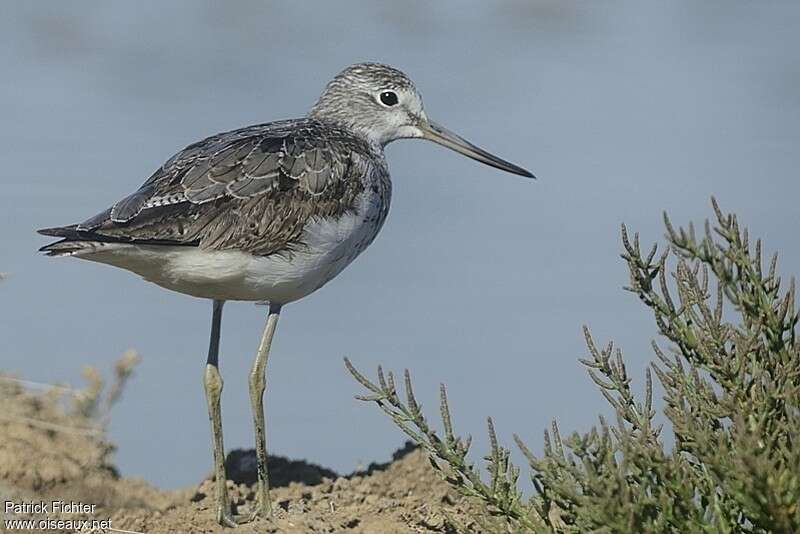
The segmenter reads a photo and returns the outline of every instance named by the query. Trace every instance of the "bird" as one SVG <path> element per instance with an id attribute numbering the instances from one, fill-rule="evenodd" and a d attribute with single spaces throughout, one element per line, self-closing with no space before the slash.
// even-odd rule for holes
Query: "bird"
<path id="1" fill-rule="evenodd" d="M 215 485 L 216 521 L 228 527 L 271 516 L 263 402 L 269 352 L 282 308 L 311 294 L 334 278 L 372 243 L 387 218 L 393 189 L 383 148 L 394 140 L 419 138 L 429 140 L 485 164 L 519 176 L 535 178 L 529 171 L 487 152 L 428 118 L 421 96 L 411 79 L 395 67 L 370 61 L 349 66 L 333 77 L 305 117 L 259 124 L 213 135 L 186 147 L 165 162 L 136 191 L 84 222 L 38 230 L 39 234 L 61 238 L 39 249 L 49 256 L 72 257 L 122 268 L 166 289 L 212 301 L 212 315 L 208 353 L 203 379 L 211 430 Z M 226 301 L 253 301 L 268 304 L 266 322 L 248 378 L 256 444 L 257 468 L 256 501 L 250 514 L 237 516 L 232 513 L 226 486 L 220 400 L 223 382 L 218 366 L 222 311 Z"/>

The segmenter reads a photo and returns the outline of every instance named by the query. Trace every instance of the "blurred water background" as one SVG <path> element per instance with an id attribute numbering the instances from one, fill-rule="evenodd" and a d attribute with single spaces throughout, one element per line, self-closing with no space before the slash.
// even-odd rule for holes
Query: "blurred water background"
<path id="1" fill-rule="evenodd" d="M 348 64 L 369 59 L 389 63 L 407 71 L 423 93 L 429 115 L 477 144 L 532 170 L 540 179 L 534 183 L 485 167 L 426 142 L 402 141 L 387 148 L 395 189 L 390 217 L 380 237 L 358 261 L 317 294 L 285 309 L 268 366 L 267 414 L 270 452 L 316 461 L 341 471 L 387 457 L 404 438 L 377 409 L 352 400 L 359 388 L 342 367 L 344 354 L 368 372 L 381 362 L 393 370 L 412 369 L 419 398 L 434 417 L 439 380 L 448 382 L 457 429 L 476 436 L 476 452 L 486 451 L 485 416 L 491 414 L 505 442 L 514 430 L 540 451 L 542 429 L 556 417 L 564 433 L 587 428 L 608 408 L 575 359 L 585 353 L 580 327 L 586 322 L 601 343 L 613 337 L 623 348 L 640 389 L 655 325 L 634 296 L 620 289 L 628 281 L 617 238 L 621 221 L 641 232 L 645 243 L 662 237 L 661 211 L 668 210 L 677 223 L 707 217 L 712 193 L 782 255 L 782 273 L 800 273 L 797 239 L 800 153 L 800 6 L 797 2 L 649 1 L 577 2 L 572 0 L 473 2 L 434 2 L 121 2 L 4 2 L 0 11 L 0 270 L 10 274 L 0 285 L 0 367 L 31 380 L 80 384 L 80 366 L 91 363 L 109 374 L 113 360 L 127 348 L 136 348 L 144 358 L 112 417 L 111 430 L 121 471 L 170 488 L 197 482 L 212 466 L 202 381 L 211 304 L 148 285 L 127 272 L 85 262 L 40 258 L 35 250 L 46 242 L 34 229 L 84 220 L 133 190 L 172 153 L 203 136 L 249 124 L 303 115 L 331 77 Z M 222 338 L 223 414 L 227 449 L 252 446 L 246 379 L 267 310 L 246 303 L 227 306 Z"/>

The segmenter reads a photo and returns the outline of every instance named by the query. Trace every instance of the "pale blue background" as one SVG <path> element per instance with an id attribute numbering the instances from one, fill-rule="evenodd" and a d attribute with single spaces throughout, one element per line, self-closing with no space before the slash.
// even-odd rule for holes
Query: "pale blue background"
<path id="1" fill-rule="evenodd" d="M 434 416 L 439 380 L 448 382 L 458 430 L 476 435 L 476 452 L 485 453 L 484 418 L 491 413 L 505 442 L 515 430 L 541 451 L 541 430 L 555 416 L 564 430 L 588 428 L 608 408 L 575 359 L 585 354 L 580 327 L 587 322 L 602 343 L 612 337 L 624 347 L 632 374 L 640 380 L 655 327 L 635 297 L 621 290 L 628 276 L 619 255 L 618 228 L 623 220 L 649 241 L 662 237 L 661 212 L 666 208 L 678 222 L 708 216 L 711 193 L 783 254 L 783 273 L 800 272 L 797 244 L 800 119 L 800 7 L 797 2 L 575 2 L 571 1 L 445 2 L 154 2 L 4 2 L 0 19 L 0 239 L 0 270 L 11 274 L 0 286 L 0 367 L 32 380 L 80 384 L 79 367 L 92 363 L 107 373 L 122 350 L 136 347 L 144 359 L 113 415 L 111 427 L 121 471 L 169 487 L 196 482 L 211 468 L 209 434 L 202 385 L 211 304 L 154 287 L 125 272 L 90 263 L 42 258 L 34 251 L 46 242 L 34 229 L 83 220 L 136 188 L 165 159 L 190 142 L 225 129 L 304 114 L 329 78 L 353 61 L 378 60 L 401 67 L 418 83 L 430 116 L 480 145 L 532 170 L 541 179 L 532 182 L 501 173 L 424 142 L 398 142 L 387 149 L 396 191 L 389 220 L 373 247 L 337 279 L 307 300 L 285 308 L 270 362 L 267 404 L 270 450 L 348 471 L 360 463 L 386 459 L 404 438 L 378 410 L 351 399 L 360 389 L 343 369 L 343 354 L 371 373 L 379 362 L 394 370 L 413 369 L 419 398 Z M 252 445 L 245 378 L 263 325 L 265 308 L 233 303 L 225 311 L 222 342 L 223 410 L 227 448 Z"/>

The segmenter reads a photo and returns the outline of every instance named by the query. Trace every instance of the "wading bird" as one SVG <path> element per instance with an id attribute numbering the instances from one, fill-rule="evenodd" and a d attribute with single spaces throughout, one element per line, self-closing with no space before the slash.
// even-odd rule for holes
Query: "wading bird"
<path id="1" fill-rule="evenodd" d="M 139 189 L 101 213 L 81 223 L 40 230 L 41 234 L 63 238 L 40 249 L 51 256 L 71 256 L 127 269 L 164 288 L 213 301 L 211 333 L 204 383 L 212 434 L 217 520 L 227 526 L 272 513 L 269 494 L 263 401 L 268 353 L 282 307 L 314 292 L 335 277 L 372 242 L 383 225 L 390 206 L 391 184 L 383 147 L 402 138 L 425 138 L 495 168 L 526 177 L 534 175 L 489 153 L 429 120 L 413 82 L 399 70 L 382 64 L 364 63 L 348 67 L 331 81 L 305 118 L 255 125 L 209 137 L 183 149 L 161 166 Z M 220 400 L 223 382 L 217 366 L 223 303 L 228 300 L 269 302 L 269 309 L 265 327 L 249 377 L 249 391 L 255 429 L 257 461 L 257 503 L 247 518 L 233 518 L 226 490 Z"/>

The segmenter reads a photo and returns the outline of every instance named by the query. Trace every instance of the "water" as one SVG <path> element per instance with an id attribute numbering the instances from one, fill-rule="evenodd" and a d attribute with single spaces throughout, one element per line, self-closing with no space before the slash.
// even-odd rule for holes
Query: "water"
<path id="1" fill-rule="evenodd" d="M 712 193 L 781 254 L 784 273 L 800 272 L 796 243 L 800 123 L 800 6 L 792 2 L 636 2 L 588 3 L 555 0 L 542 2 L 353 2 L 307 6 L 295 3 L 103 2 L 81 10 L 66 4 L 7 3 L 0 18 L 0 129 L 1 237 L 0 270 L 11 275 L 0 284 L 0 367 L 32 380 L 80 385 L 80 366 L 91 363 L 110 373 L 113 360 L 127 348 L 136 348 L 144 359 L 112 415 L 111 436 L 120 446 L 115 458 L 122 471 L 170 488 L 197 482 L 212 466 L 202 381 L 211 304 L 149 286 L 128 273 L 89 263 L 41 258 L 34 251 L 46 242 L 34 229 L 83 220 L 136 188 L 159 165 L 182 146 L 221 130 L 304 114 L 329 79 L 348 63 L 376 59 L 402 68 L 417 82 L 431 117 L 476 143 L 533 171 L 540 179 L 533 183 L 483 166 L 428 143 L 404 140 L 387 148 L 396 190 L 387 226 L 368 252 L 322 291 L 284 310 L 270 361 L 266 404 L 270 450 L 347 471 L 373 460 L 385 460 L 404 438 L 375 408 L 351 399 L 360 390 L 341 365 L 344 354 L 366 372 L 380 363 L 395 370 L 411 368 L 422 405 L 435 417 L 439 381 L 448 382 L 456 429 L 476 436 L 475 452 L 485 452 L 484 417 L 493 414 L 500 437 L 508 443 L 513 430 L 541 451 L 541 430 L 556 417 L 563 432 L 588 429 L 598 413 L 610 412 L 575 359 L 585 354 L 580 327 L 586 322 L 600 341 L 618 340 L 640 390 L 655 328 L 636 298 L 620 289 L 628 280 L 617 235 L 621 221 L 641 232 L 645 243 L 662 238 L 661 211 L 668 210 L 676 223 L 708 217 Z M 245 380 L 266 315 L 265 308 L 236 303 L 225 308 L 221 356 L 226 447 L 253 446 Z"/>

